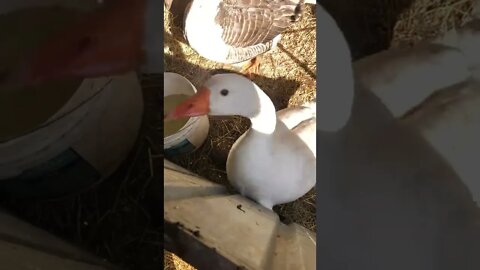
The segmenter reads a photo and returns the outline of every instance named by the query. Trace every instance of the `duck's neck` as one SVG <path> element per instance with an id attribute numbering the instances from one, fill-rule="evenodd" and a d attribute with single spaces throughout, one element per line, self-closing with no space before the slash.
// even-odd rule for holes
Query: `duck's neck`
<path id="1" fill-rule="evenodd" d="M 323 26 L 317 28 L 317 36 L 322 37 L 322 42 L 317 42 L 317 63 L 319 63 L 317 69 L 317 85 L 318 89 L 317 94 L 317 102 L 318 106 L 317 113 L 317 129 L 324 131 L 336 131 L 344 127 L 348 121 L 350 117 L 353 102 L 354 90 L 354 81 L 352 63 L 349 47 L 342 32 L 332 17 L 319 5 L 317 5 L 317 17 L 319 20 L 317 24 Z"/>
<path id="2" fill-rule="evenodd" d="M 251 129 L 257 132 L 264 134 L 272 134 L 275 130 L 277 121 L 275 108 L 271 100 L 262 90 L 255 86 L 255 90 L 257 91 L 260 103 L 258 113 L 254 116 L 250 118 L 252 124 Z"/>

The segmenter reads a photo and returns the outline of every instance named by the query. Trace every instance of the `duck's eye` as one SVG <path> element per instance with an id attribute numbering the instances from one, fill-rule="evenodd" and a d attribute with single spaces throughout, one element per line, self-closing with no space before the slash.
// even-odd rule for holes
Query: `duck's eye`
<path id="1" fill-rule="evenodd" d="M 225 89 L 222 89 L 220 92 L 221 95 L 223 96 L 227 96 L 229 94 L 229 90 Z"/>

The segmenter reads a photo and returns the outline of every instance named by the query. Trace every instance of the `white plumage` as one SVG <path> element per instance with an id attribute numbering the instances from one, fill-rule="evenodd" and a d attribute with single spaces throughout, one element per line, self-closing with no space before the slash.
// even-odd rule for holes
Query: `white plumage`
<path id="1" fill-rule="evenodd" d="M 227 175 L 230 182 L 241 194 L 254 200 L 270 210 L 275 205 L 291 202 L 304 195 L 316 185 L 316 130 L 327 131 L 335 131 L 345 126 L 350 116 L 354 89 L 352 68 L 349 49 L 341 32 L 335 22 L 324 10 L 320 9 L 322 25 L 318 32 L 324 41 L 322 51 L 316 53 L 324 56 L 319 66 L 331 67 L 318 83 L 321 92 L 319 93 L 323 100 L 318 99 L 320 103 L 318 116 L 316 116 L 316 102 L 310 102 L 301 106 L 287 108 L 277 112 L 270 98 L 251 80 L 236 74 L 218 74 L 211 77 L 197 95 L 178 106 L 176 110 L 170 114 L 172 117 L 193 116 L 207 113 L 214 116 L 239 115 L 250 119 L 252 127 L 234 143 L 227 159 Z M 338 72 L 339 77 L 327 76 L 333 70 Z"/>
<path id="2" fill-rule="evenodd" d="M 292 0 L 193 0 L 185 15 L 185 33 L 190 46 L 202 56 L 213 61 L 229 64 L 243 63 L 274 48 L 279 41 L 284 30 L 299 19 L 303 11 L 305 2 L 314 4 L 316 1 Z"/>

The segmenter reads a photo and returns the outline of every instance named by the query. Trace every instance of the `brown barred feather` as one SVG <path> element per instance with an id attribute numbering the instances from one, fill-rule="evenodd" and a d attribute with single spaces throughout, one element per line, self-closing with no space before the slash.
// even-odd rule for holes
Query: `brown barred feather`
<path id="1" fill-rule="evenodd" d="M 304 0 L 223 0 L 220 4 L 218 13 L 215 20 L 224 30 L 222 38 L 226 44 L 235 48 L 244 48 L 270 42 L 275 37 L 281 33 L 294 22 L 298 21 L 303 10 Z"/>

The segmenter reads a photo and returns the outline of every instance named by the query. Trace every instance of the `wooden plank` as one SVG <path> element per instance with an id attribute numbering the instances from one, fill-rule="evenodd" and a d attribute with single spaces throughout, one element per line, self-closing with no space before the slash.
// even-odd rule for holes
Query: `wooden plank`
<path id="1" fill-rule="evenodd" d="M 192 197 L 207 196 L 211 195 L 224 194 L 226 193 L 226 187 L 204 180 L 200 179 L 197 177 L 189 175 L 176 171 L 165 168 L 164 171 L 164 200 L 167 201 Z"/>
<path id="2" fill-rule="evenodd" d="M 265 269 L 273 252 L 272 244 L 276 236 L 276 228 L 279 222 L 278 216 L 274 213 L 256 205 L 251 201 L 237 195 L 225 196 L 192 198 L 176 201 L 170 201 L 165 203 L 164 214 L 164 218 L 170 222 L 182 224 L 183 227 L 191 230 L 195 234 L 199 236 L 206 245 L 214 248 L 221 254 L 236 263 L 249 269 Z"/>
<path id="3" fill-rule="evenodd" d="M 186 261 L 200 269 L 247 269 L 258 270 L 262 269 L 291 270 L 314 270 L 316 265 L 316 249 L 315 234 L 296 224 L 286 225 L 281 223 L 276 213 L 261 206 L 253 201 L 239 195 L 229 195 L 222 186 L 205 180 L 198 177 L 165 168 L 165 186 L 166 194 L 164 211 L 165 231 L 165 249 L 175 253 Z"/>
<path id="4" fill-rule="evenodd" d="M 316 235 L 312 232 L 303 227 L 296 224 L 293 224 L 289 226 L 281 224 L 278 230 L 276 247 L 274 253 L 274 257 L 272 261 L 272 269 L 281 270 L 293 269 L 304 270 L 311 270 L 316 269 Z"/>
<path id="5" fill-rule="evenodd" d="M 64 256 L 79 260 L 93 262 L 99 262 L 99 260 L 90 254 L 50 234 L 45 231 L 35 227 L 12 216 L 3 211 L 0 210 L 0 240 L 5 241 L 20 243 L 27 246 L 34 247 Z"/>
<path id="6" fill-rule="evenodd" d="M 197 176 L 199 176 L 195 174 L 176 164 L 166 159 L 164 159 L 164 168 L 166 168 L 172 170 L 173 170 L 184 173 L 185 174 Z"/>
<path id="7" fill-rule="evenodd" d="M 31 269 L 40 270 L 82 270 L 106 270 L 107 268 L 63 258 L 46 253 L 17 244 L 7 242 L 0 240 L 0 269 L 23 270 L 33 270 Z"/>

